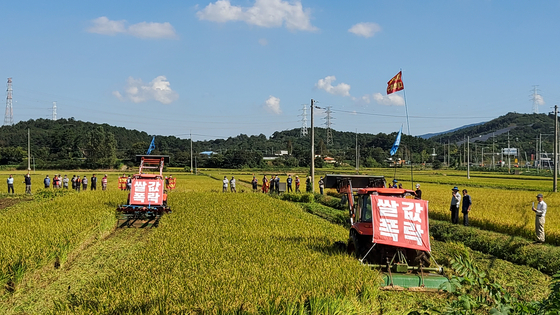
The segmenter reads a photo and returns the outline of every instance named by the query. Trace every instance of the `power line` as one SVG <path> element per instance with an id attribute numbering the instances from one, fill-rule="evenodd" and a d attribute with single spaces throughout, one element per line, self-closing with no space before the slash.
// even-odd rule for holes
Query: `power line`
<path id="1" fill-rule="evenodd" d="M 464 117 L 452 116 L 438 116 L 440 117 L 434 116 L 409 116 L 410 118 L 425 119 L 443 119 L 447 120 L 452 119 L 487 119 L 496 118 L 494 117 L 470 117 L 462 116 Z M 337 109 L 334 109 L 333 112 L 339 112 L 352 114 L 356 115 L 356 114 L 373 116 L 386 117 L 406 118 L 406 116 L 404 115 L 379 114 L 353 111 L 349 111 Z"/>

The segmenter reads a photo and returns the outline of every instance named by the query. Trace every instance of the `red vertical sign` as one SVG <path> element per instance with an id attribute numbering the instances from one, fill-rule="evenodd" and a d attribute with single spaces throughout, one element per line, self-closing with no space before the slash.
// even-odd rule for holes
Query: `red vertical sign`
<path id="1" fill-rule="evenodd" d="M 429 239 L 428 204 L 427 200 L 419 200 L 402 198 L 379 196 L 372 196 L 372 210 L 373 242 L 381 244 L 427 251 L 431 251 Z"/>

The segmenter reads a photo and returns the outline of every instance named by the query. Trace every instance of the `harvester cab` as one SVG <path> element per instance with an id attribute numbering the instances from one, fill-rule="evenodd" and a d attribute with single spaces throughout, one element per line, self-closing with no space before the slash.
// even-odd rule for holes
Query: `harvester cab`
<path id="1" fill-rule="evenodd" d="M 383 271 L 383 289 L 405 289 L 417 291 L 437 291 L 443 283 L 448 282 L 447 278 L 443 276 L 443 268 L 438 265 L 430 254 L 431 250 L 429 234 L 428 209 L 428 201 L 417 199 L 414 190 L 387 188 L 384 176 L 348 175 L 332 174 L 325 177 L 325 188 L 334 188 L 342 195 L 343 201 L 348 204 L 349 215 L 351 224 L 347 246 L 348 253 L 353 255 L 366 265 Z M 431 267 L 432 262 L 437 266 Z"/>
<path id="2" fill-rule="evenodd" d="M 127 204 L 121 205 L 116 210 L 120 214 L 118 226 L 122 227 L 126 226 L 128 227 L 135 226 L 146 227 L 148 226 L 157 227 L 159 220 L 164 213 L 170 213 L 171 211 L 167 204 L 167 193 L 164 189 L 163 167 L 165 163 L 169 162 L 169 156 L 157 155 L 136 155 L 137 160 L 140 164 L 138 174 L 133 175 L 131 188 L 128 197 Z"/>

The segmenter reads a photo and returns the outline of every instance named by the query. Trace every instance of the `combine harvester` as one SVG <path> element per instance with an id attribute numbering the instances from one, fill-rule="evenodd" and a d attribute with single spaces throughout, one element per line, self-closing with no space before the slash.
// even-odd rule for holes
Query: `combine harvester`
<path id="1" fill-rule="evenodd" d="M 443 283 L 449 282 L 447 278 L 443 276 L 443 270 L 430 255 L 431 250 L 430 246 L 428 212 L 428 201 L 415 199 L 416 195 L 413 190 L 386 188 L 386 182 L 384 176 L 350 175 L 326 175 L 325 188 L 334 188 L 343 195 L 343 202 L 348 202 L 350 221 L 351 225 L 347 247 L 347 251 L 368 266 L 383 271 L 383 288 L 395 290 L 428 291 L 437 291 Z M 429 267 L 433 261 L 437 267 Z"/>
<path id="2" fill-rule="evenodd" d="M 151 226 L 156 228 L 163 213 L 170 213 L 171 211 L 167 204 L 167 193 L 164 189 L 163 167 L 165 163 L 169 162 L 169 156 L 155 155 L 136 155 L 137 162 L 140 162 L 139 171 L 132 178 L 132 185 L 128 197 L 127 204 L 119 206 L 116 211 L 120 214 L 118 225 L 120 227 L 130 227 L 134 226 L 145 227 Z M 154 170 L 160 171 L 153 174 L 148 174 L 144 172 Z"/>

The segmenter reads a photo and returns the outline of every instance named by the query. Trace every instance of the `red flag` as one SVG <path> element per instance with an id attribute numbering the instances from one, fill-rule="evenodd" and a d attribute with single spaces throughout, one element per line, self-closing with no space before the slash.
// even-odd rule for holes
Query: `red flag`
<path id="1" fill-rule="evenodd" d="M 402 72 L 401 70 L 400 72 L 391 79 L 388 83 L 387 91 L 387 95 L 404 89 L 404 85 L 402 79 L 401 80 Z"/>

